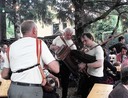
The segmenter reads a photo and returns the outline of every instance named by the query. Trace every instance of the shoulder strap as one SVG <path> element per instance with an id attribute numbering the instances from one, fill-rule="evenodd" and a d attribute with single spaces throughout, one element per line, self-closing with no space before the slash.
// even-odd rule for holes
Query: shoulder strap
<path id="1" fill-rule="evenodd" d="M 75 45 L 74 42 L 72 42 L 74 43 L 69 46 L 67 44 L 63 37 L 64 36 L 60 36 L 60 37 L 65 44 L 66 45 L 69 47 L 73 47 L 71 46 Z"/>
<path id="2" fill-rule="evenodd" d="M 65 44 L 66 45 L 68 46 L 66 42 L 63 37 L 64 36 L 60 36 L 60 37 Z"/>
<path id="3" fill-rule="evenodd" d="M 36 49 L 37 59 L 37 63 L 40 65 L 38 67 L 40 71 L 42 78 L 42 85 L 44 86 L 46 83 L 46 77 L 42 68 L 40 64 L 40 58 L 41 54 L 42 50 L 41 52 L 42 48 L 41 49 L 42 45 L 41 43 L 43 42 L 39 39 L 36 39 Z"/>

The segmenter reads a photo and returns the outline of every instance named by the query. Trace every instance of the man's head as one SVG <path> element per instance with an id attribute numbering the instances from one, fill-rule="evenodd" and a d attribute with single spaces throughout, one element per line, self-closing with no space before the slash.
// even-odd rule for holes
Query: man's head
<path id="1" fill-rule="evenodd" d="M 8 46 L 9 45 L 3 44 L 2 46 L 2 50 L 4 53 L 7 52 Z"/>
<path id="2" fill-rule="evenodd" d="M 128 66 L 124 67 L 121 69 L 121 82 L 126 85 L 128 85 Z"/>
<path id="3" fill-rule="evenodd" d="M 72 38 L 73 32 L 74 32 L 72 28 L 65 28 L 63 34 L 64 38 L 67 40 L 73 39 Z"/>
<path id="4" fill-rule="evenodd" d="M 92 44 L 94 40 L 94 37 L 90 34 L 92 33 L 83 33 L 81 37 L 81 40 L 84 45 L 88 46 L 92 46 Z"/>
<path id="5" fill-rule="evenodd" d="M 121 54 L 123 55 L 127 55 L 128 50 L 126 46 L 123 45 L 121 48 Z"/>
<path id="6" fill-rule="evenodd" d="M 125 43 L 125 39 L 124 36 L 120 36 L 118 39 L 119 42 L 124 43 Z"/>
<path id="7" fill-rule="evenodd" d="M 24 21 L 21 25 L 21 31 L 23 35 L 23 37 L 32 37 L 36 38 L 37 36 L 37 27 L 34 21 L 30 20 L 28 20 Z"/>

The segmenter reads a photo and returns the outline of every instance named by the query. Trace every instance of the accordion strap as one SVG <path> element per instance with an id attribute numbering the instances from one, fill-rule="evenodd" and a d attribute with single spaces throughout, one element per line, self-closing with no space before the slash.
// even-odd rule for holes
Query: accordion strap
<path id="1" fill-rule="evenodd" d="M 65 44 L 66 45 L 68 46 L 66 42 L 63 37 L 64 36 L 60 36 L 61 39 Z"/>
<path id="2" fill-rule="evenodd" d="M 63 37 L 64 36 L 60 36 L 60 37 L 65 44 L 66 46 L 71 47 L 75 44 L 74 43 L 69 46 L 67 44 Z"/>

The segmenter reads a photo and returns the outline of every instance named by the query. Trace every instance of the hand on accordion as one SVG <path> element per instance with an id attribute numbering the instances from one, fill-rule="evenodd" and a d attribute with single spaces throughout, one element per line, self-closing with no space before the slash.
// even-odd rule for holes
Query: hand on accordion
<path id="1" fill-rule="evenodd" d="M 58 46 L 54 46 L 54 50 L 59 50 L 61 48 Z"/>
<path id="2" fill-rule="evenodd" d="M 82 62 L 83 63 L 78 64 L 79 71 L 82 72 L 86 69 L 86 64 Z"/>

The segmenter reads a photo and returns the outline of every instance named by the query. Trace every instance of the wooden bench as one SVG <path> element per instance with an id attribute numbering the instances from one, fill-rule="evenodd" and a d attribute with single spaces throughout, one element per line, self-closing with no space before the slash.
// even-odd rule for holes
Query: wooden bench
<path id="1" fill-rule="evenodd" d="M 0 98 L 7 98 L 7 95 L 8 89 L 10 85 L 11 81 L 10 80 L 6 80 L 1 78 L 1 74 L 0 76 L 0 83 L 1 81 L 0 86 Z"/>
<path id="2" fill-rule="evenodd" d="M 105 84 L 103 84 L 95 83 L 87 98 L 108 98 L 109 93 L 112 91 L 113 87 L 113 85 Z"/>

